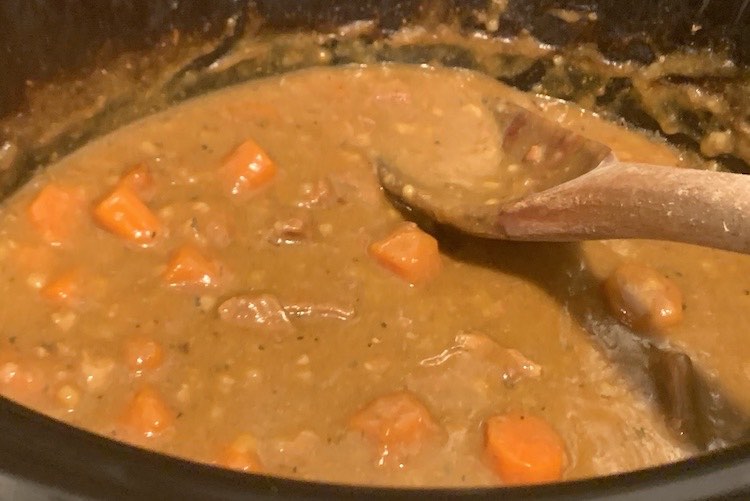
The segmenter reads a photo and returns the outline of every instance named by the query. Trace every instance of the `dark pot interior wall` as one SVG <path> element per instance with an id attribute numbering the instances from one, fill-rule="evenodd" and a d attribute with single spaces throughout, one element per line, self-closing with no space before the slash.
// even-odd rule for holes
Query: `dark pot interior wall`
<path id="1" fill-rule="evenodd" d="M 25 80 L 50 79 L 64 71 L 90 66 L 101 52 L 108 56 L 127 50 L 147 50 L 175 29 L 211 38 L 221 33 L 226 19 L 248 11 L 262 16 L 266 29 L 283 30 L 314 27 L 323 30 L 357 19 L 376 19 L 383 30 L 395 29 L 409 20 L 418 19 L 426 11 L 458 14 L 468 28 L 478 27 L 471 14 L 491 3 L 487 0 L 448 0 L 439 2 L 420 0 L 366 0 L 354 2 L 347 0 L 215 0 L 208 2 L 197 0 L 178 0 L 151 2 L 136 0 L 6 0 L 0 3 L 0 64 L 4 75 L 0 82 L 0 116 L 23 107 Z M 750 58 L 750 9 L 744 0 L 510 0 L 499 24 L 501 36 L 514 35 L 525 27 L 541 40 L 556 45 L 596 42 L 605 54 L 615 59 L 632 59 L 648 63 L 657 54 L 685 46 L 727 48 L 735 61 L 747 63 Z M 598 22 L 565 23 L 549 12 L 556 8 L 569 8 L 597 13 Z"/>
<path id="2" fill-rule="evenodd" d="M 468 33 L 483 32 L 489 18 L 497 19 L 498 31 L 490 36 L 512 37 L 525 30 L 560 53 L 574 54 L 574 48 L 587 43 L 609 60 L 648 64 L 661 55 L 681 50 L 711 48 L 726 56 L 732 64 L 731 75 L 714 65 L 698 77 L 687 77 L 689 84 L 707 89 L 727 89 L 728 100 L 739 114 L 750 113 L 750 100 L 743 97 L 750 78 L 750 9 L 746 0 L 465 0 L 216 0 L 209 2 L 185 0 L 150 2 L 143 0 L 4 0 L 0 8 L 0 197 L 24 182 L 37 166 L 43 165 L 108 130 L 190 95 L 192 91 L 178 95 L 163 91 L 165 103 L 140 103 L 140 98 L 170 62 L 177 78 L 190 70 L 201 70 L 233 47 L 237 41 L 300 30 L 332 34 L 337 26 L 357 20 L 372 20 L 374 28 L 364 38 L 366 44 L 373 44 L 405 24 L 431 25 L 447 21 Z M 551 54 L 516 77 L 495 75 L 506 83 L 526 89 L 542 81 L 541 92 L 577 102 L 599 84 L 606 90 L 596 100 L 597 110 L 620 116 L 636 126 L 658 132 L 660 125 L 627 79 L 600 75 L 589 79 L 585 63 L 566 66 L 565 75 L 554 75 Z M 698 153 L 701 140 L 712 131 L 728 129 L 750 142 L 743 128 L 728 116 L 715 116 L 696 105 L 678 111 L 687 126 L 669 139 Z M 112 60 L 126 53 L 136 68 L 119 86 L 116 96 L 110 87 L 91 85 L 98 68 L 112 68 Z M 203 90 L 289 69 L 265 61 L 249 72 L 245 64 L 241 75 L 228 72 Z M 486 71 L 470 51 L 460 49 L 447 57 L 436 57 L 441 63 Z M 423 62 L 412 55 L 419 52 L 429 61 L 434 59 L 417 44 L 407 50 L 411 55 L 388 50 L 387 42 L 376 55 L 378 59 Z M 717 159 L 724 169 L 750 173 L 750 153 L 737 155 L 723 154 Z M 578 20 L 561 20 L 560 8 L 578 12 Z M 558 87 L 559 77 L 571 81 L 567 91 Z M 106 97 L 106 109 L 95 110 L 99 97 Z M 667 81 L 674 83 L 685 76 L 668 74 Z M 357 62 L 346 53 L 338 62 Z"/>
<path id="3" fill-rule="evenodd" d="M 126 50 L 146 50 L 154 46 L 166 34 L 175 29 L 193 32 L 203 31 L 206 37 L 216 36 L 226 19 L 242 9 L 240 2 L 233 0 L 166 2 L 67 0 L 56 1 L 34 0 L 4 0 L 0 5 L 0 65 L 4 69 L 4 78 L 0 79 L 0 115 L 23 107 L 25 81 L 54 78 L 63 72 L 90 67 L 103 50 L 105 57 Z"/>

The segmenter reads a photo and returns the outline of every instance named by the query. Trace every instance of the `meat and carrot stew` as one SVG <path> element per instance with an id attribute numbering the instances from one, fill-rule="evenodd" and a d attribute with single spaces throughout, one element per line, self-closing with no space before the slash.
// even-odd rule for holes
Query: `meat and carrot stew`
<path id="1" fill-rule="evenodd" d="M 745 339 L 750 321 L 750 256 L 658 241 L 600 241 L 550 244 L 486 241 L 416 220 L 384 197 L 373 169 L 373 158 L 431 156 L 436 145 L 454 162 L 471 162 L 491 152 L 492 135 L 471 125 L 484 114 L 483 99 L 490 95 L 524 106 L 611 147 L 620 159 L 699 169 L 666 143 L 623 127 L 567 103 L 520 92 L 469 71 L 401 65 L 376 65 L 306 70 L 256 81 L 203 96 L 125 127 L 86 146 L 38 174 L 0 207 L 0 393 L 46 414 L 107 437 L 184 458 L 248 472 L 356 484 L 443 486 L 534 484 L 627 471 L 676 460 L 741 439 L 742 431 L 724 429 L 716 411 L 729 408 L 737 423 L 750 409 L 750 345 Z M 524 184 L 523 165 L 516 165 L 514 183 Z"/>

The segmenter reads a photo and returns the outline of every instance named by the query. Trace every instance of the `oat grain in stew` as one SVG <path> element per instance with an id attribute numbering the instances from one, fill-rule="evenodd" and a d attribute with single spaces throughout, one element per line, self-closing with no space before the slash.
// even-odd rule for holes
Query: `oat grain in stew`
<path id="1" fill-rule="evenodd" d="M 569 104 L 516 91 L 467 71 L 393 65 L 306 70 L 219 91 L 134 123 L 85 147 L 42 172 L 2 205 L 0 213 L 0 392 L 9 397 L 73 425 L 157 451 L 249 472 L 360 484 L 451 486 L 539 483 L 620 472 L 672 461 L 727 443 L 718 435 L 701 444 L 679 430 L 664 412 L 647 368 L 648 346 L 681 352 L 740 414 L 750 412 L 750 345 L 745 340 L 750 319 L 750 257 L 666 242 L 632 241 L 543 244 L 488 242 L 438 231 L 433 234 L 406 220 L 381 193 L 372 169 L 375 155 L 430 156 L 436 144 L 456 162 L 479 162 L 498 154 L 491 131 L 470 126 L 483 121 L 482 97 L 496 96 L 524 105 L 612 147 L 621 159 L 683 166 L 680 154 L 663 143 L 624 129 Z"/>

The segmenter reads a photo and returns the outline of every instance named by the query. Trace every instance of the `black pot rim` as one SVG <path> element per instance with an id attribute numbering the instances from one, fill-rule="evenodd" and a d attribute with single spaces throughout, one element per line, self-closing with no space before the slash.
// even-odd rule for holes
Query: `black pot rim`
<path id="1" fill-rule="evenodd" d="M 667 465 L 615 475 L 530 487 L 482 488 L 398 488 L 329 484 L 235 472 L 168 456 L 128 445 L 67 425 L 4 398 L 0 399 L 0 480 L 24 499 L 34 494 L 40 499 L 137 499 L 157 495 L 161 499 L 333 499 L 604 499 L 630 500 L 656 499 L 660 501 L 698 499 L 746 495 L 750 493 L 750 444 L 732 447 Z"/>

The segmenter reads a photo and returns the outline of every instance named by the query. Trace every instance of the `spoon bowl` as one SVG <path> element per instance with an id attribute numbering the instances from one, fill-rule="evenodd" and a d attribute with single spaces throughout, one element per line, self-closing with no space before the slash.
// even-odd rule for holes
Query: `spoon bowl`
<path id="1" fill-rule="evenodd" d="M 467 233 L 488 238 L 535 241 L 572 241 L 593 239 L 644 238 L 686 242 L 750 254 L 750 176 L 684 168 L 620 162 L 608 147 L 565 128 L 521 106 L 495 99 L 483 101 L 494 119 L 499 153 L 486 162 L 455 162 L 451 164 L 395 162 L 381 156 L 375 160 L 378 178 L 385 191 L 399 203 L 436 221 Z"/>

